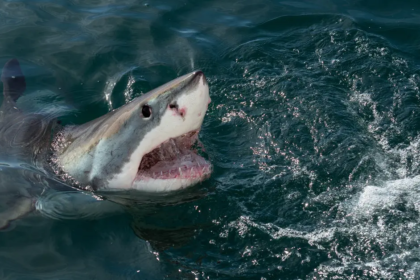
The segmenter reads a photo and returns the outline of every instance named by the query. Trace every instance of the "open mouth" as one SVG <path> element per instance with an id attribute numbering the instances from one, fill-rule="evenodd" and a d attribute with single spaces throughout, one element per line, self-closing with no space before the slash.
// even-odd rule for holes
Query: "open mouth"
<path id="1" fill-rule="evenodd" d="M 197 154 L 192 148 L 194 144 L 198 141 L 198 131 L 193 131 L 178 137 L 167 140 L 142 158 L 137 175 L 136 180 L 161 179 L 161 180 L 170 179 L 199 180 L 203 180 L 209 177 L 211 172 L 211 164 L 202 157 Z"/>

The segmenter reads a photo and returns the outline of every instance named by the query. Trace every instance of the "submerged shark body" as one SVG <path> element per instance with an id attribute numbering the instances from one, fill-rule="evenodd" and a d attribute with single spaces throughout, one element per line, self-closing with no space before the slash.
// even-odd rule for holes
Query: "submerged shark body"
<path id="1" fill-rule="evenodd" d="M 13 198 L 12 203 L 0 203 L 0 229 L 11 221 L 33 209 L 33 199 L 43 191 L 37 187 L 37 180 L 50 180 L 54 186 L 56 181 L 65 181 L 82 189 L 104 191 L 127 190 L 133 189 L 150 192 L 163 192 L 185 188 L 203 180 L 211 174 L 211 165 L 191 149 L 195 142 L 210 100 L 207 81 L 200 70 L 178 78 L 97 119 L 79 126 L 60 127 L 52 117 L 35 114 L 23 114 L 15 103 L 25 90 L 26 86 L 24 77 L 17 60 L 13 59 L 6 63 L 2 75 L 4 100 L 0 109 L 0 196 Z M 18 172 L 13 166 L 21 167 Z"/>

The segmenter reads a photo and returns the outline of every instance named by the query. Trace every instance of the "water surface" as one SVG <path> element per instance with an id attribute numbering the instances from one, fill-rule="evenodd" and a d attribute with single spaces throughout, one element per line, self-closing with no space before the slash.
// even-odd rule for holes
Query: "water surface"
<path id="1" fill-rule="evenodd" d="M 130 203 L 127 207 L 105 201 L 98 201 L 86 195 L 48 191 L 39 199 L 40 211 L 15 222 L 9 229 L 0 233 L 0 279 L 374 279 L 415 279 L 420 277 L 420 191 L 420 75 L 420 5 L 418 1 L 268 1 L 104 1 L 27 1 L 0 1 L 0 66 L 13 56 L 19 59 L 27 79 L 28 88 L 19 105 L 29 111 L 57 114 L 65 124 L 79 124 L 95 118 L 176 77 L 196 69 L 203 70 L 209 81 L 212 100 L 199 137 L 214 168 L 212 178 L 200 185 L 168 196 L 142 197 L 129 193 L 119 198 Z"/>

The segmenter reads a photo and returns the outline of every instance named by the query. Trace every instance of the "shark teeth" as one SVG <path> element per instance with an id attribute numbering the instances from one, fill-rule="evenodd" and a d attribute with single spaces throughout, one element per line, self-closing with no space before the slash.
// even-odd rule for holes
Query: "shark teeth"
<path id="1" fill-rule="evenodd" d="M 186 162 L 181 162 L 183 165 L 179 166 L 180 161 L 179 160 L 172 162 L 166 162 L 160 163 L 155 166 L 150 170 L 140 171 L 138 176 L 139 176 L 144 180 L 148 178 L 157 179 L 182 179 L 184 180 L 200 178 L 206 178 L 211 172 L 211 165 L 202 158 L 198 159 L 199 156 L 195 156 L 198 157 L 193 159 L 196 161 L 189 162 L 187 165 Z M 201 162 L 199 167 L 198 162 Z"/>

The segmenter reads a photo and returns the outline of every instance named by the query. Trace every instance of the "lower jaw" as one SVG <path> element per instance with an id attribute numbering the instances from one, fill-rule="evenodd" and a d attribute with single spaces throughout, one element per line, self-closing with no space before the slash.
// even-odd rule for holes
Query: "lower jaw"
<path id="1" fill-rule="evenodd" d="M 212 170 L 211 164 L 207 163 L 199 166 L 195 166 L 187 168 L 177 167 L 179 168 L 172 168 L 168 170 L 162 171 L 157 170 L 140 171 L 137 175 L 131 187 L 134 189 L 150 192 L 164 192 L 177 190 L 186 188 L 196 184 L 209 178 Z"/>
<path id="2" fill-rule="evenodd" d="M 144 178 L 140 180 L 135 180 L 132 185 L 132 189 L 135 189 L 140 191 L 151 192 L 167 192 L 174 191 L 187 188 L 197 184 L 198 183 L 205 180 L 205 179 L 209 178 L 209 173 L 207 176 L 191 178 L 178 178 L 162 179 Z"/>

